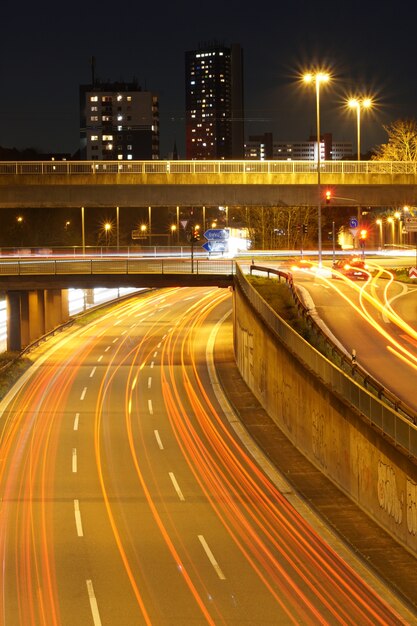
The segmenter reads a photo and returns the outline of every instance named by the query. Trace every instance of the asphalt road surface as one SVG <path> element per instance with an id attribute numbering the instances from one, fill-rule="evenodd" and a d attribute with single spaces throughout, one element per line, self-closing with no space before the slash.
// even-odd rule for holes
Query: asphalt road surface
<path id="1" fill-rule="evenodd" d="M 284 490 L 270 480 L 236 434 L 225 412 L 220 392 L 214 392 L 210 353 L 217 322 L 230 314 L 232 298 L 226 289 L 170 289 L 144 294 L 120 304 L 73 332 L 66 331 L 38 349 L 36 363 L 1 405 L 0 538 L 2 581 L 0 592 L 0 621 L 5 625 L 172 625 L 227 624 L 240 626 L 346 624 L 353 626 L 408 623 L 389 600 L 391 593 L 377 591 L 328 545 L 282 494 Z"/>

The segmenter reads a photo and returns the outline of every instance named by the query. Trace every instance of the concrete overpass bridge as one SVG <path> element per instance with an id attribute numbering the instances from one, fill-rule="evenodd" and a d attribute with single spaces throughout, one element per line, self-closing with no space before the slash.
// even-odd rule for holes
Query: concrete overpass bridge
<path id="1" fill-rule="evenodd" d="M 63 207 L 108 207 L 227 206 L 231 207 L 286 206 L 313 206 L 319 204 L 317 163 L 310 161 L 80 161 L 38 161 L 34 162 L 0 162 L 0 208 Z M 354 203 L 366 206 L 397 206 L 417 204 L 417 162 L 353 161 L 322 161 L 320 169 L 322 197 L 325 189 L 332 189 L 332 206 Z"/>
<path id="2" fill-rule="evenodd" d="M 0 259 L 0 289 L 6 292 L 7 320 L 7 350 L 19 351 L 69 319 L 68 298 L 68 288 L 121 287 L 130 287 L 205 286 L 217 286 L 223 288 L 233 285 L 236 266 L 234 261 L 226 259 L 210 260 L 192 257 L 184 258 L 145 258 L 114 256 L 106 257 L 82 257 L 74 258 Z"/>

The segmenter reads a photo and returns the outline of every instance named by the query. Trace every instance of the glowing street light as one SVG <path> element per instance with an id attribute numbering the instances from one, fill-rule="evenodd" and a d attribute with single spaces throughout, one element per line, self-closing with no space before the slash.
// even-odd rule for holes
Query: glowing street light
<path id="1" fill-rule="evenodd" d="M 106 222 L 103 227 L 105 232 L 106 244 L 107 247 L 109 243 L 109 237 L 112 226 L 113 225 L 109 222 Z"/>
<path id="2" fill-rule="evenodd" d="M 362 98 L 350 98 L 347 103 L 348 107 L 352 109 L 356 109 L 357 117 L 357 160 L 360 161 L 361 150 L 360 146 L 361 142 L 361 129 L 360 131 L 361 123 L 361 110 L 371 108 L 373 104 L 372 99 L 368 97 Z"/>
<path id="3" fill-rule="evenodd" d="M 321 182 L 320 177 L 321 143 L 320 120 L 320 85 L 325 84 L 330 80 L 330 76 L 328 73 L 321 71 L 313 72 L 305 73 L 302 78 L 304 83 L 308 84 L 312 84 L 315 86 L 316 98 L 316 121 L 317 143 L 317 173 L 318 195 L 318 265 L 320 269 L 322 266 L 322 244 L 321 221 Z"/>

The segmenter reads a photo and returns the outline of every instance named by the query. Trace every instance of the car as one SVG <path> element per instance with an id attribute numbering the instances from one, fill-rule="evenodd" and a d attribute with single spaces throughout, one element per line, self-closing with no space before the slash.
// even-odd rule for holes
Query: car
<path id="1" fill-rule="evenodd" d="M 292 270 L 303 269 L 311 269 L 318 265 L 316 264 L 310 260 L 302 258 L 294 262 L 292 262 L 291 267 Z"/>
<path id="2" fill-rule="evenodd" d="M 357 256 L 353 256 L 345 259 L 341 259 L 335 262 L 333 266 L 333 269 L 337 270 L 337 274 L 333 274 L 333 277 L 339 277 L 340 274 L 352 279 L 360 279 L 367 280 L 369 277 L 369 273 L 368 268 L 365 262 L 362 258 Z"/>

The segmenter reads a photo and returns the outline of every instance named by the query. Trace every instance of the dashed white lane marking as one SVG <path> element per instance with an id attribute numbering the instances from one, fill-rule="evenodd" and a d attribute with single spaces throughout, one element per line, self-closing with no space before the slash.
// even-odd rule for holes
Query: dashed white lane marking
<path id="1" fill-rule="evenodd" d="M 184 301 L 192 300 L 196 298 L 196 296 L 190 296 L 186 298 L 183 298 Z"/>
<path id="2" fill-rule="evenodd" d="M 87 390 L 87 386 L 86 388 L 85 386 L 81 394 L 80 399 L 80 400 L 84 400 Z"/>
<path id="3" fill-rule="evenodd" d="M 102 624 L 99 612 L 96 598 L 94 592 L 92 581 L 88 579 L 86 582 L 89 599 L 94 625 L 95 626 L 101 626 Z"/>
<path id="4" fill-rule="evenodd" d="M 82 525 L 81 516 L 78 499 L 74 499 L 74 510 L 76 526 L 77 534 L 80 537 L 84 536 L 83 535 L 83 530 Z"/>
<path id="5" fill-rule="evenodd" d="M 153 357 L 155 358 L 157 356 L 157 352 L 154 352 Z"/>
<path id="6" fill-rule="evenodd" d="M 90 374 L 90 378 L 92 378 L 94 375 L 96 371 L 96 366 L 94 366 Z"/>
<path id="7" fill-rule="evenodd" d="M 152 384 L 152 377 L 148 377 L 148 389 L 150 389 Z"/>
<path id="8" fill-rule="evenodd" d="M 221 580 L 225 580 L 226 578 L 216 560 L 203 535 L 198 535 L 198 539 L 199 539 L 210 561 L 218 576 Z"/>
<path id="9" fill-rule="evenodd" d="M 150 415 L 153 415 L 153 409 L 152 400 L 149 399 L 148 402 L 148 408 Z"/>
<path id="10" fill-rule="evenodd" d="M 155 367 L 154 366 L 154 361 L 152 361 L 150 365 L 151 368 Z"/>
<path id="11" fill-rule="evenodd" d="M 74 419 L 74 423 L 73 427 L 74 431 L 78 431 L 79 419 L 80 414 L 78 413 L 77 412 Z"/>
<path id="12" fill-rule="evenodd" d="M 184 495 L 183 495 L 178 483 L 173 472 L 169 472 L 169 475 L 175 489 L 179 498 L 181 501 L 185 501 Z"/>
<path id="13" fill-rule="evenodd" d="M 125 330 L 121 333 L 121 336 L 123 336 L 129 331 Z"/>
<path id="14" fill-rule="evenodd" d="M 158 430 L 154 430 L 154 434 L 159 448 L 160 448 L 161 451 L 162 449 L 163 451 L 164 447 L 161 440 Z"/>
<path id="15" fill-rule="evenodd" d="M 115 338 L 112 342 L 113 344 L 117 342 L 119 339 L 119 337 Z"/>
<path id="16" fill-rule="evenodd" d="M 117 320 L 114 324 L 114 326 L 116 326 L 120 324 L 122 320 Z"/>
<path id="17" fill-rule="evenodd" d="M 98 363 L 99 361 L 100 363 L 103 358 L 103 355 L 102 355 L 97 359 Z"/>
<path id="18" fill-rule="evenodd" d="M 72 453 L 72 471 L 73 473 L 77 473 L 77 452 L 76 448 L 73 448 Z"/>
<path id="19" fill-rule="evenodd" d="M 112 347 L 110 346 L 109 346 L 105 348 L 105 352 L 106 352 Z"/>
<path id="20" fill-rule="evenodd" d="M 161 346 L 161 342 L 160 342 L 157 344 L 157 348 L 160 348 Z"/>

